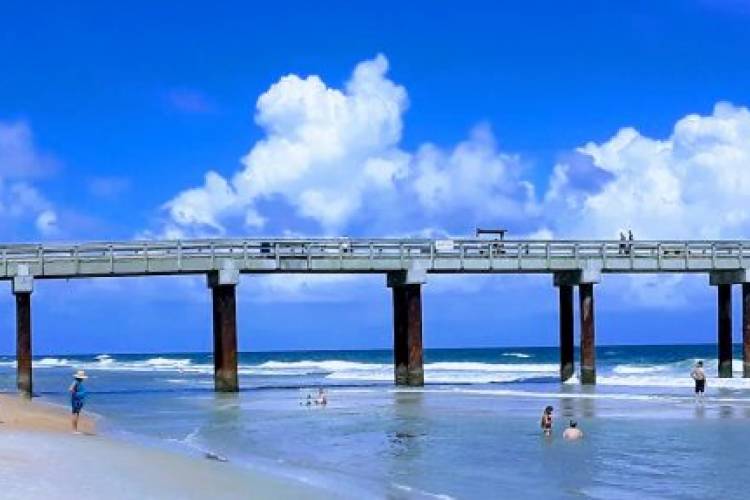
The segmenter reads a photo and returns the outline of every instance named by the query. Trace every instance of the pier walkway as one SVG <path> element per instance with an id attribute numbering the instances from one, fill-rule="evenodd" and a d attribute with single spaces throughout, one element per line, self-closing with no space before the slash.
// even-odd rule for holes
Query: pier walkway
<path id="1" fill-rule="evenodd" d="M 519 274 L 524 273 L 551 274 L 553 284 L 559 288 L 560 322 L 560 376 L 563 381 L 574 375 L 574 287 L 579 289 L 580 315 L 581 383 L 596 383 L 595 352 L 594 287 L 604 275 L 618 273 L 703 273 L 717 289 L 717 314 L 719 377 L 732 377 L 731 334 L 731 285 L 743 285 L 743 376 L 750 376 L 750 241 L 632 241 L 459 239 L 280 239 L 258 238 L 58 244 L 0 244 L 0 280 L 10 280 L 16 297 L 18 386 L 21 393 L 32 394 L 31 348 L 31 297 L 35 280 L 113 277 L 204 274 L 213 293 L 215 388 L 220 391 L 236 391 L 239 387 L 237 373 L 236 290 L 241 274 L 296 273 L 337 273 L 384 274 L 393 294 L 395 383 L 418 386 L 424 383 L 422 351 L 421 288 L 430 274 L 473 273 Z"/>

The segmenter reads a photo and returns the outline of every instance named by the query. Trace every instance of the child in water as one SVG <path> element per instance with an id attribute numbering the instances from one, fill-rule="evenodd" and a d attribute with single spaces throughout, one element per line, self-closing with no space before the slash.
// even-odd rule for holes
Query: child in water
<path id="1" fill-rule="evenodd" d="M 545 409 L 541 419 L 540 425 L 543 431 L 545 437 L 551 436 L 552 432 L 552 427 L 553 419 L 552 417 L 553 407 L 548 405 Z"/>
<path id="2" fill-rule="evenodd" d="M 87 377 L 82 369 L 74 373 L 74 381 L 68 390 L 71 394 L 72 424 L 73 432 L 79 435 L 78 426 L 79 416 L 84 404 L 86 393 L 83 382 Z"/>

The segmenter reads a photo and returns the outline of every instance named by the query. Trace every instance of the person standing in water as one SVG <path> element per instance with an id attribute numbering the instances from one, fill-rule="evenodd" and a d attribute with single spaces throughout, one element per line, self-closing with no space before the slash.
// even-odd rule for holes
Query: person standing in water
<path id="1" fill-rule="evenodd" d="M 706 377 L 703 368 L 703 362 L 700 360 L 696 362 L 696 363 L 691 373 L 691 377 L 692 377 L 695 383 L 695 394 L 696 402 L 703 403 L 705 388 Z"/>
<path id="2" fill-rule="evenodd" d="M 543 431 L 545 437 L 551 436 L 552 432 L 553 417 L 552 416 L 553 410 L 553 406 L 547 406 L 545 409 L 541 419 L 540 425 Z"/>
<path id="3" fill-rule="evenodd" d="M 71 396 L 72 420 L 73 433 L 79 434 L 78 427 L 78 423 L 81 411 L 84 405 L 86 394 L 86 392 L 82 382 L 88 378 L 83 370 L 78 370 L 74 375 L 74 380 L 69 389 Z"/>
<path id="4" fill-rule="evenodd" d="M 577 428 L 577 422 L 573 420 L 569 420 L 569 426 L 564 432 L 562 437 L 566 440 L 577 440 L 583 438 L 583 434 L 581 430 Z"/>

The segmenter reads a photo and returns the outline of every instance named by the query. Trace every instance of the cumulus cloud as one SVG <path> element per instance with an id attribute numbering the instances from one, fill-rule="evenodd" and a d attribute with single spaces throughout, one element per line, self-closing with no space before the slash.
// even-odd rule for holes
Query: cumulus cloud
<path id="1" fill-rule="evenodd" d="M 620 230 L 631 227 L 640 239 L 687 238 L 745 238 L 750 228 L 750 110 L 727 103 L 718 103 L 709 116 L 687 115 L 676 123 L 670 136 L 664 139 L 648 138 L 632 128 L 623 128 L 610 139 L 600 144 L 591 142 L 576 150 L 591 162 L 565 162 L 555 166 L 545 199 L 546 219 L 556 234 L 568 236 L 616 238 Z M 598 176 L 604 180 L 599 185 L 585 186 L 580 177 Z"/>
<path id="2" fill-rule="evenodd" d="M 445 151 L 431 144 L 423 145 L 413 160 L 414 172 L 413 188 L 424 210 L 441 214 L 461 212 L 472 221 L 485 217 L 508 220 L 531 216 L 536 212 L 534 186 L 520 177 L 522 169 L 519 156 L 498 151 L 494 137 L 488 125 L 480 125 L 473 130 L 469 139 L 457 145 L 453 150 Z"/>
<path id="3" fill-rule="evenodd" d="M 241 160 L 241 168 L 229 178 L 209 170 L 202 185 L 181 192 L 164 205 L 168 222 L 158 231 L 162 236 L 208 235 L 260 231 L 282 235 L 289 230 L 303 234 L 434 235 L 466 234 L 476 225 L 511 226 L 515 234 L 530 238 L 617 238 L 620 231 L 632 229 L 637 239 L 745 238 L 750 229 L 750 114 L 747 108 L 720 102 L 709 115 L 690 114 L 678 120 L 668 137 L 647 137 L 631 126 L 620 129 L 608 141 L 586 143 L 563 153 L 555 166 L 530 174 L 528 162 L 517 154 L 500 149 L 488 124 L 480 124 L 456 145 L 423 144 L 409 151 L 401 142 L 408 97 L 405 89 L 387 77 L 388 63 L 383 55 L 357 64 L 348 82 L 341 89 L 329 86 L 318 76 L 285 75 L 257 99 L 255 120 L 264 135 Z M 629 298 L 636 302 L 647 295 L 649 304 L 660 305 L 657 296 L 674 305 L 673 290 L 680 278 L 673 280 L 631 280 Z M 309 281 L 302 278 L 291 285 L 297 297 Z M 272 280 L 267 285 L 281 294 L 286 289 Z M 547 183 L 530 182 L 548 176 Z"/>
<path id="4" fill-rule="evenodd" d="M 376 217 L 387 218 L 389 210 L 376 210 L 385 205 L 398 206 L 418 224 L 427 225 L 429 218 L 438 219 L 447 212 L 467 209 L 473 214 L 482 213 L 488 216 L 519 216 L 532 206 L 533 187 L 519 178 L 521 167 L 518 157 L 499 152 L 488 126 L 479 126 L 466 141 L 451 149 L 425 144 L 412 153 L 400 147 L 404 113 L 409 105 L 406 89 L 387 78 L 388 61 L 383 55 L 357 65 L 343 89 L 329 87 L 317 76 L 287 75 L 271 86 L 257 101 L 255 121 L 265 134 L 241 160 L 242 168 L 229 181 L 216 172 L 208 172 L 202 186 L 183 191 L 165 205 L 169 215 L 168 233 L 221 234 L 227 231 L 227 222 L 242 220 L 247 228 L 263 228 L 268 219 L 261 207 L 264 202 L 280 201 L 298 218 L 315 222 L 322 233 L 331 234 L 344 232 L 356 218 L 376 211 Z"/>
<path id="5" fill-rule="evenodd" d="M 32 182 L 36 178 L 47 174 L 56 168 L 56 162 L 50 157 L 39 152 L 34 143 L 30 127 L 25 122 L 0 122 L 0 216 L 5 220 L 2 228 L 4 236 L 13 236 L 12 229 L 18 224 L 26 224 L 31 228 L 35 228 L 40 234 L 49 235 L 55 225 L 56 215 L 52 205 Z M 28 234 L 29 230 L 20 230 L 21 233 Z"/>

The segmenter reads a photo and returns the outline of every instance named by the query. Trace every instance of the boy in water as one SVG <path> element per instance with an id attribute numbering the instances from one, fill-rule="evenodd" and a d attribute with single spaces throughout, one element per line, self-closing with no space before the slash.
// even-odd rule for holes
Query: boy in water
<path id="1" fill-rule="evenodd" d="M 316 398 L 315 403 L 323 406 L 327 405 L 327 397 L 325 392 L 323 388 L 319 388 L 317 400 Z"/>
<path id="2" fill-rule="evenodd" d="M 695 382 L 695 394 L 696 402 L 703 403 L 704 394 L 705 390 L 705 384 L 706 380 L 705 373 L 703 369 L 703 363 L 700 359 L 695 365 L 691 373 L 691 376 Z"/>
<path id="3" fill-rule="evenodd" d="M 83 370 L 79 370 L 74 375 L 74 380 L 69 389 L 71 395 L 72 423 L 73 433 L 80 434 L 78 430 L 78 424 L 80 413 L 84 405 L 86 394 L 86 392 L 82 382 L 87 378 Z"/>
<path id="4" fill-rule="evenodd" d="M 553 407 L 548 405 L 545 409 L 541 419 L 540 425 L 543 431 L 545 437 L 551 436 L 552 432 L 552 424 L 553 420 L 552 417 Z"/>
<path id="5" fill-rule="evenodd" d="M 569 420 L 569 426 L 564 432 L 562 437 L 566 440 L 577 440 L 582 438 L 583 434 L 581 430 L 577 428 L 577 422 L 573 420 Z"/>

